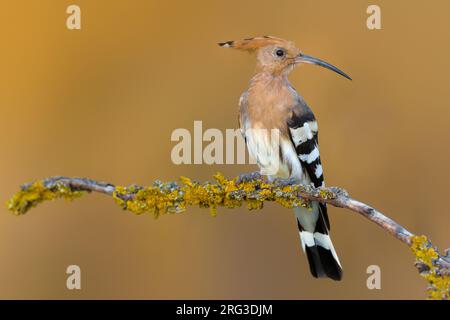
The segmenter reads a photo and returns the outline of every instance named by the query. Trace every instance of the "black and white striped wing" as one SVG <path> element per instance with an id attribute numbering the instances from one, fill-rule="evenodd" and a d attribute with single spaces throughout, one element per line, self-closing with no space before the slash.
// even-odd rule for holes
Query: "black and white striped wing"
<path id="1" fill-rule="evenodd" d="M 312 202 L 312 206 L 311 211 L 305 210 L 305 208 L 299 207 L 294 208 L 296 215 L 299 232 L 303 249 L 307 256 L 311 272 L 314 277 L 328 277 L 335 280 L 341 280 L 342 276 L 342 268 L 330 237 L 329 234 L 330 225 L 327 213 L 327 209 L 326 205 L 318 202 Z M 292 115 L 288 121 L 288 125 L 291 141 L 295 147 L 296 153 L 302 167 L 303 172 L 303 176 L 300 181 L 303 183 L 311 183 L 316 187 L 320 187 L 324 185 L 324 180 L 318 144 L 318 127 L 314 116 L 309 108 L 306 104 L 299 101 L 300 102 L 293 111 Z"/>
<path id="2" fill-rule="evenodd" d="M 294 111 L 291 117 L 288 121 L 289 132 L 291 137 L 291 140 L 296 149 L 297 155 L 302 165 L 303 170 L 307 177 L 314 187 L 320 187 L 324 186 L 324 181 L 323 170 L 320 157 L 318 138 L 318 124 L 311 110 L 305 105 L 300 105 L 303 108 L 301 116 Z M 330 230 L 330 225 L 327 213 L 326 205 L 320 203 L 319 205 L 321 213 L 325 221 L 327 229 Z"/>

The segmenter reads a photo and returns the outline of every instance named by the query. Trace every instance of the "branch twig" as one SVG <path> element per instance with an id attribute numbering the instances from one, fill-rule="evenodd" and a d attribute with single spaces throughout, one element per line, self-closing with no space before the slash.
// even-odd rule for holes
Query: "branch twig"
<path id="1" fill-rule="evenodd" d="M 356 212 L 373 222 L 390 234 L 410 247 L 416 256 L 416 266 L 420 273 L 429 283 L 429 293 L 432 298 L 448 299 L 450 295 L 450 249 L 446 250 L 446 254 L 442 255 L 425 236 L 416 236 L 402 226 L 379 211 L 368 205 L 351 198 L 345 190 L 336 187 L 320 188 L 296 184 L 293 180 L 277 180 L 268 183 L 259 173 L 251 173 L 242 175 L 229 181 L 219 174 L 215 176 L 216 182 L 197 183 L 183 177 L 181 185 L 175 182 L 163 183 L 158 181 L 149 187 L 145 187 L 134 185 L 127 187 L 120 187 L 107 183 L 85 178 L 52 177 L 36 182 L 23 185 L 18 193 L 8 201 L 8 208 L 18 214 L 23 214 L 41 202 L 58 198 L 74 199 L 88 192 L 98 192 L 114 197 L 115 201 L 123 208 L 139 214 L 146 212 L 152 212 L 157 216 L 161 213 L 177 213 L 185 211 L 187 206 L 197 205 L 201 207 L 209 207 L 214 215 L 218 206 L 232 208 L 246 203 L 249 209 L 260 209 L 265 201 L 275 201 L 286 207 L 300 206 L 308 206 L 310 201 L 317 201 Z"/>

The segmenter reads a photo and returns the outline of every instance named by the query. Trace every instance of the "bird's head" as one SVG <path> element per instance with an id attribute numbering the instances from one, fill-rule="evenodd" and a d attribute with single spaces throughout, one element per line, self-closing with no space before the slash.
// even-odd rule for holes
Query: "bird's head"
<path id="1" fill-rule="evenodd" d="M 293 42 L 271 36 L 263 36 L 234 41 L 228 41 L 219 43 L 220 46 L 226 48 L 233 48 L 250 52 L 255 52 L 257 57 L 257 70 L 262 71 L 269 72 L 273 74 L 287 74 L 297 65 L 301 63 L 315 64 L 329 69 L 351 80 L 349 76 L 334 66 L 324 61 L 302 53 L 295 45 Z"/>

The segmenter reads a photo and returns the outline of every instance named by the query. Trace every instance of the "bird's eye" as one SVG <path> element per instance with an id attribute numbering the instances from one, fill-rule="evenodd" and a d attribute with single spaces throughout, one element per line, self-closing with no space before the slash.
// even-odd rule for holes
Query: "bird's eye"
<path id="1" fill-rule="evenodd" d="M 280 49 L 276 50 L 275 54 L 279 57 L 283 57 L 285 53 L 284 50 Z"/>

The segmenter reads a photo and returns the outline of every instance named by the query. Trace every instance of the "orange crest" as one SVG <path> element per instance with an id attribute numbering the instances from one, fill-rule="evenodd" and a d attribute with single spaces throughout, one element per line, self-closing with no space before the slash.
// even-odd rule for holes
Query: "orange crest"
<path id="1" fill-rule="evenodd" d="M 249 51 L 254 51 L 260 48 L 271 45 L 277 45 L 288 49 L 291 48 L 296 48 L 293 42 L 289 41 L 279 38 L 271 36 L 263 36 L 261 37 L 257 37 L 234 41 L 228 41 L 219 43 L 220 46 L 226 48 L 232 48 Z"/>

